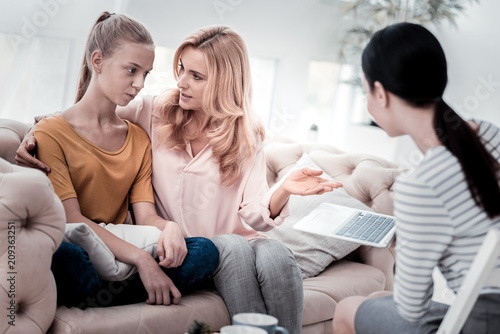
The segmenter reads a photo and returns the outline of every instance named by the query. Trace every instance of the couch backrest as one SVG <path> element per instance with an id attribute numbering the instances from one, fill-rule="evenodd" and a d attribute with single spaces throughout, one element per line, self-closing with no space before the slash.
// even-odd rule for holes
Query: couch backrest
<path id="1" fill-rule="evenodd" d="M 25 123 L 8 119 L 0 119 L 0 157 L 10 162 L 11 163 L 15 163 L 15 157 L 16 151 L 27 132 L 30 130 L 30 125 Z"/>
<path id="2" fill-rule="evenodd" d="M 274 184 L 290 171 L 303 154 L 307 153 L 314 162 L 326 173 L 338 181 L 342 183 L 346 192 L 377 212 L 388 214 L 393 214 L 393 185 L 396 175 L 400 172 L 397 165 L 381 158 L 365 154 L 349 154 L 329 145 L 310 143 L 301 144 L 289 141 L 273 141 L 266 144 L 265 149 L 267 168 L 267 180 L 270 186 Z"/>

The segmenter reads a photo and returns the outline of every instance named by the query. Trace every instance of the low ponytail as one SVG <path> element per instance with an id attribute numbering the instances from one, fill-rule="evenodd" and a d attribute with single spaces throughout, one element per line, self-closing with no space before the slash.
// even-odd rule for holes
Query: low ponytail
<path id="1" fill-rule="evenodd" d="M 75 102 L 79 102 L 85 94 L 89 86 L 93 73 L 91 62 L 91 56 L 94 51 L 99 50 L 106 56 L 112 55 L 115 50 L 123 41 L 148 45 L 154 45 L 152 37 L 148 30 L 138 21 L 126 15 L 111 13 L 106 11 L 101 13 L 91 30 L 87 39 L 85 52 L 82 63 Z"/>
<path id="2" fill-rule="evenodd" d="M 499 166 L 497 162 L 487 150 L 481 142 L 477 134 L 471 128 L 468 123 L 461 118 L 453 109 L 449 107 L 443 99 L 439 98 L 435 106 L 434 121 L 434 127 L 439 139 L 443 144 L 458 160 L 461 166 L 467 182 L 469 190 L 475 202 L 478 206 L 482 207 L 490 219 L 500 215 L 500 189 L 498 176 Z"/>

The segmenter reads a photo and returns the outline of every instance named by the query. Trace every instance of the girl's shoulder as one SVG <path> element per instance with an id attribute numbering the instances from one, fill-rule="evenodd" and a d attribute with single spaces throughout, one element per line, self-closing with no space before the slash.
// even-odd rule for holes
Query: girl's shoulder
<path id="1" fill-rule="evenodd" d="M 44 132 L 60 131 L 69 130 L 68 127 L 69 123 L 62 117 L 58 114 L 54 114 L 56 115 L 52 115 L 45 117 L 44 117 L 37 122 L 35 129 L 35 131 L 46 131 Z"/>

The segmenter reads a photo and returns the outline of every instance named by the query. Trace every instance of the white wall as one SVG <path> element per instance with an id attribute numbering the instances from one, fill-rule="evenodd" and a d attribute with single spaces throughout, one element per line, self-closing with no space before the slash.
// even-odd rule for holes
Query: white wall
<path id="1" fill-rule="evenodd" d="M 443 47 L 447 58 L 449 81 L 444 97 L 450 106 L 466 119 L 475 118 L 486 120 L 500 126 L 500 23 L 497 16 L 500 12 L 500 1 L 494 0 L 480 0 L 480 4 L 474 3 L 467 6 L 465 13 L 458 17 L 456 21 L 456 27 L 446 23 L 439 26 L 430 28 L 439 40 Z M 373 154 L 408 165 L 415 165 L 423 155 L 408 137 L 390 138 L 380 129 L 369 129 L 365 131 L 359 127 L 355 127 L 350 134 L 349 151 L 353 151 Z"/>
<path id="2" fill-rule="evenodd" d="M 275 113 L 285 109 L 291 114 L 297 114 L 304 110 L 308 64 L 312 60 L 336 60 L 339 31 L 345 24 L 346 16 L 339 13 L 338 0 L 161 0 L 0 0 L 0 31 L 22 35 L 27 21 L 32 21 L 48 4 L 59 3 L 57 9 L 53 7 L 47 24 L 37 27 L 36 36 L 66 39 L 71 41 L 71 59 L 67 65 L 66 93 L 60 108 L 65 108 L 72 104 L 86 36 L 97 15 L 104 10 L 124 12 L 144 22 L 151 32 L 157 44 L 175 48 L 185 36 L 202 26 L 217 24 L 229 25 L 244 37 L 251 55 L 279 59 L 274 106 Z M 457 20 L 458 29 L 447 24 L 433 30 L 445 48 L 449 64 L 449 86 L 444 97 L 466 117 L 479 117 L 500 125 L 500 113 L 496 111 L 500 105 L 500 44 L 497 39 L 500 34 L 500 22 L 496 18 L 500 12 L 500 1 L 490 0 L 481 0 L 479 4 L 470 5 L 465 15 Z M 365 132 L 357 142 L 354 138 L 348 147 L 356 151 L 367 151 L 384 156 L 399 156 L 410 151 L 406 144 L 402 145 L 396 140 L 391 141 L 381 135 L 368 136 L 378 131 Z M 378 150 L 365 146 L 366 141 L 374 143 Z M 4 72 L 0 76 L 5 80 Z"/>
<path id="3" fill-rule="evenodd" d="M 446 25 L 434 30 L 444 49 L 447 56 L 449 68 L 449 84 L 445 97 L 452 107 L 466 118 L 481 118 L 500 125 L 500 23 L 498 19 L 500 12 L 500 1 L 494 0 L 481 0 L 479 5 L 475 3 L 469 7 L 465 15 L 460 17 L 457 21 L 457 28 Z M 491 82 L 485 85 L 484 82 Z"/>
<path id="4" fill-rule="evenodd" d="M 460 16 L 456 22 L 456 27 L 446 24 L 432 28 L 443 47 L 448 61 L 448 75 L 449 83 L 444 96 L 449 105 L 463 117 L 467 119 L 475 118 L 489 121 L 500 126 L 500 68 L 499 64 L 500 56 L 500 22 L 497 17 L 500 12 L 500 1 L 494 0 L 481 0 L 479 4 L 469 5 L 464 15 Z M 421 155 L 417 147 L 407 138 L 397 139 L 393 160 L 411 165 L 417 163 Z"/>
<path id="5" fill-rule="evenodd" d="M 47 82 L 50 82 L 50 71 L 62 71 L 66 72 L 64 98 L 56 104 L 58 109 L 62 110 L 70 106 L 74 101 L 79 71 L 83 57 L 83 52 L 88 32 L 100 13 L 105 10 L 114 11 L 123 10 L 124 1 L 116 0 L 87 0 L 83 1 L 73 0 L 0 0 L 0 32 L 8 34 L 11 48 L 17 50 L 31 46 L 32 42 L 39 37 L 67 41 L 69 45 L 69 62 L 62 64 L 56 64 L 57 68 L 47 69 Z M 31 121 L 33 116 L 45 112 L 52 112 L 56 110 L 32 110 L 32 115 L 18 115 L 13 111 L 6 115 L 0 113 L 0 117 L 10 117 L 25 121 Z M 15 84 L 15 80 L 3 72 L 0 73 L 2 80 L 10 80 L 9 84 Z M 9 69 L 8 74 L 12 71 L 19 73 L 24 69 Z M 2 98 L 4 92 L 0 92 L 0 103 Z M 42 78 L 39 86 L 45 85 Z M 49 63 L 44 66 L 55 66 Z M 6 54 L 1 49 L 0 54 Z M 16 55 L 22 53 L 16 51 Z M 27 86 L 26 91 L 31 90 Z"/>

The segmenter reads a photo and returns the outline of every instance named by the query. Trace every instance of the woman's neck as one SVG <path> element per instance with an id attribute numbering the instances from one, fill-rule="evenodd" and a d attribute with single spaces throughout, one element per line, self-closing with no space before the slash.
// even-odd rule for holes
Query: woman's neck
<path id="1" fill-rule="evenodd" d="M 203 111 L 192 111 L 193 113 L 193 120 L 192 124 L 191 131 L 196 132 L 199 134 L 202 133 L 206 133 L 207 131 L 210 119 L 210 116 Z"/>
<path id="2" fill-rule="evenodd" d="M 430 148 L 442 145 L 442 143 L 439 138 L 434 127 L 434 113 L 435 107 L 433 105 L 428 107 L 416 107 L 408 106 L 406 107 L 407 119 L 405 126 L 405 132 L 412 137 L 418 148 L 425 154 Z"/>

